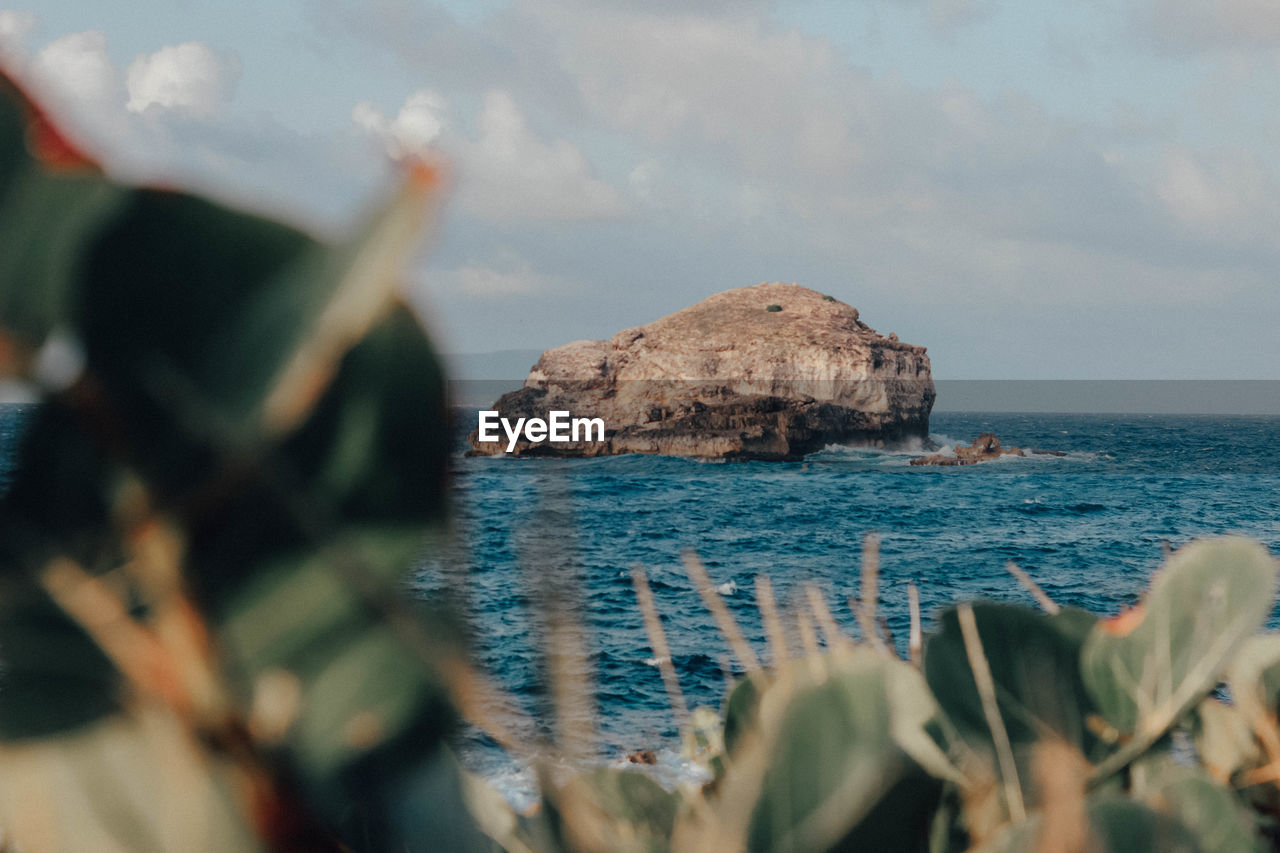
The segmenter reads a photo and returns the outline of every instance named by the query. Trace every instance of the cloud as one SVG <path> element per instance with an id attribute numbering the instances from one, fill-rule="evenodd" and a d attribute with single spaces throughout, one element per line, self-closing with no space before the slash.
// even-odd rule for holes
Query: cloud
<path id="1" fill-rule="evenodd" d="M 27 48 L 26 43 L 29 36 L 39 25 L 39 17 L 35 12 L 26 10 L 0 10 L 0 66 L 15 69 L 25 63 L 27 56 Z"/>
<path id="2" fill-rule="evenodd" d="M 35 55 L 28 69 L 29 78 L 46 96 L 81 108 L 87 105 L 98 107 L 109 107 L 117 102 L 120 91 L 119 73 L 107 51 L 107 36 L 101 31 L 87 31 L 63 36 L 49 43 Z"/>
<path id="3" fill-rule="evenodd" d="M 453 294 L 480 299 L 496 299 L 537 295 L 546 295 L 554 291 L 564 289 L 564 282 L 555 277 L 536 272 L 525 259 L 506 253 L 499 257 L 487 262 L 470 261 L 462 266 L 434 272 L 428 277 L 428 286 L 444 294 Z"/>
<path id="4" fill-rule="evenodd" d="M 1244 152 L 1217 151 L 1210 153 L 1198 153 L 1184 147 L 1172 147 L 1164 152 L 1155 183 L 1155 192 L 1173 218 L 1204 242 L 1224 246 L 1270 246 L 1280 253 L 1280 236 L 1275 232 L 1274 223 L 1280 220 L 1280 180 L 1254 155 Z"/>
<path id="5" fill-rule="evenodd" d="M 345 224 L 368 201 L 382 174 L 379 164 L 353 132 L 322 135 L 296 132 L 268 114 L 238 116 L 226 110 L 240 73 L 240 61 L 198 41 L 170 46 L 136 56 L 125 74 L 109 54 L 107 36 L 96 30 L 59 36 L 13 71 L 54 115 L 58 123 L 120 179 L 129 182 L 185 187 L 240 205 L 275 213 L 319 230 L 333 231 Z M 31 24 L 28 15 L 17 18 L 0 13 L 0 24 L 15 33 Z"/>
<path id="6" fill-rule="evenodd" d="M 434 144 L 447 126 L 447 103 L 441 95 L 428 90 L 420 90 L 410 94 L 394 118 L 389 118 L 369 102 L 361 102 L 352 110 L 352 120 L 375 138 L 380 139 L 393 159 L 422 154 Z"/>
<path id="7" fill-rule="evenodd" d="M 930 25 L 937 33 L 945 35 L 953 34 L 957 30 L 981 22 L 995 13 L 997 5 L 993 0 L 929 0 L 925 5 Z"/>
<path id="8" fill-rule="evenodd" d="M 509 93 L 493 91 L 486 94 L 477 120 L 477 137 L 463 145 L 462 180 L 459 202 L 477 215 L 489 219 L 587 220 L 611 218 L 625 213 L 623 203 L 614 188 L 596 178 L 584 154 L 578 147 L 562 139 L 544 141 L 530 129 L 523 114 Z"/>
<path id="9" fill-rule="evenodd" d="M 587 126 L 608 128 L 622 144 L 642 151 L 626 180 L 647 228 L 662 229 L 675 254 L 742 252 L 780 265 L 787 281 L 798 267 L 858 280 L 860 289 L 922 305 L 975 305 L 990 300 L 1045 307 L 1064 303 L 1138 305 L 1153 299 L 1201 303 L 1225 280 L 1256 288 L 1280 253 L 1280 243 L 1260 225 L 1278 216 L 1267 196 L 1278 183 L 1275 166 L 1240 151 L 1202 152 L 1175 145 L 1167 124 L 1113 126 L 1106 113 L 1074 120 L 1056 116 L 1025 94 L 984 95 L 955 81 L 927 88 L 853 65 L 829 41 L 799 33 L 754 10 L 654 14 L 642 4 L 593 4 L 575 0 L 517 1 L 518 30 L 571 76 L 587 108 Z"/>
<path id="10" fill-rule="evenodd" d="M 1248 50 L 1280 48 L 1280 5 L 1272 0 L 1216 0 L 1212 3 L 1201 0 L 1134 0 L 1132 15 L 1135 28 L 1161 49 L 1177 53 L 1222 52 L 1235 53 Z"/>
<path id="11" fill-rule="evenodd" d="M 662 175 L 661 165 L 653 159 L 647 159 L 634 167 L 628 174 L 628 183 L 635 195 L 639 198 L 646 201 L 653 199 L 655 194 L 655 188 Z"/>
<path id="12" fill-rule="evenodd" d="M 1097 332 L 1091 318 L 1104 319 L 1117 338 L 1157 316 L 1257 316 L 1276 306 L 1280 240 L 1268 227 L 1280 213 L 1280 171 L 1266 154 L 1280 138 L 1266 86 L 1280 63 L 1280 8 L 1268 0 L 1128 0 L 1054 18 L 1069 46 L 1089 45 L 1079 82 L 1037 79 L 1052 72 L 1030 61 L 1022 78 L 1006 73 L 1037 37 L 1005 56 L 979 55 L 1021 18 L 988 19 L 999 0 L 867 0 L 900 38 L 984 28 L 941 49 L 960 63 L 875 52 L 859 56 L 858 16 L 836 42 L 802 30 L 814 21 L 765 1 L 512 0 L 481 15 L 457 16 L 429 0 L 305 0 L 317 29 L 305 49 L 289 55 L 276 97 L 333 98 L 332 77 L 304 83 L 306 63 L 325 62 L 333 73 L 351 72 L 350 123 L 289 128 L 283 118 L 257 121 L 217 105 L 212 115 L 158 86 L 142 93 L 104 65 L 104 112 L 120 127 L 118 148 L 174 175 L 198 173 L 209 183 L 261 187 L 260 194 L 321 207 L 373 187 L 371 139 L 397 157 L 426 145 L 440 147 L 457 166 L 457 194 L 430 280 L 460 329 L 534 346 L 614 330 L 716 290 L 769 278 L 806 283 L 859 305 L 870 319 L 921 343 L 955 341 L 952 365 L 986 319 L 1003 310 L 1032 347 L 1071 311 L 1079 341 Z M 1126 17 L 1141 23 L 1143 40 L 1164 55 L 1134 56 L 1134 36 L 1100 45 L 1086 35 Z M 66 90 L 86 95 L 74 68 L 106 56 L 105 45 L 86 38 L 60 67 Z M 1147 336 L 1150 349 L 1168 358 L 1167 375 L 1212 356 Z M 1095 346 L 1067 341 L 1061 359 L 1090 358 Z M 414 92 L 402 102 L 380 101 L 373 92 Z M 570 291 L 565 282 L 592 282 L 591 290 Z"/>
<path id="13" fill-rule="evenodd" d="M 456 158 L 460 173 L 458 205 L 471 215 L 490 221 L 579 221 L 616 217 L 626 211 L 620 196 L 612 187 L 598 179 L 581 149 L 562 139 L 546 141 L 533 131 L 512 96 L 504 91 L 487 91 L 476 116 L 474 134 L 450 133 L 449 106 L 440 95 L 422 89 L 410 95 L 393 119 L 365 101 L 356 105 L 351 120 L 384 145 L 392 157 L 402 157 L 438 145 Z"/>
<path id="14" fill-rule="evenodd" d="M 165 47 L 153 53 L 137 57 L 129 66 L 126 77 L 128 97 L 127 109 L 140 114 L 153 107 L 174 111 L 205 119 L 216 114 L 229 102 L 240 75 L 240 65 L 237 59 L 220 55 L 202 42 L 189 42 Z"/>

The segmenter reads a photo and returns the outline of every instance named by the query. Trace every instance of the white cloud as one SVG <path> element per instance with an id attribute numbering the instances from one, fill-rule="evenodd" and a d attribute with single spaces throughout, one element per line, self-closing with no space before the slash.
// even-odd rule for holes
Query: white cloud
<path id="1" fill-rule="evenodd" d="M 797 258 L 810 268 L 846 271 L 870 288 L 921 304 L 992 299 L 1047 306 L 1063 301 L 1138 304 L 1147 299 L 1192 300 L 1216 281 L 1258 281 L 1244 266 L 1261 267 L 1278 249 L 1261 224 L 1278 218 L 1265 196 L 1278 182 L 1275 167 L 1257 158 L 1193 156 L 1190 166 L 1158 162 L 1170 143 L 1168 127 L 1113 129 L 1104 120 L 1064 120 L 1018 92 L 986 97 L 958 82 L 920 88 L 893 74 L 874 75 L 835 50 L 831 42 L 786 29 L 766 14 L 735 9 L 655 13 L 645 4 L 604 5 L 575 0 L 517 0 L 518 29 L 530 41 L 548 45 L 547 61 L 564 69 L 578 89 L 588 121 L 645 152 L 628 176 L 629 189 L 651 226 L 687 234 L 721 254 L 729 245 L 763 258 Z M 981 14 L 991 3 L 937 2 L 937 13 Z"/>
<path id="2" fill-rule="evenodd" d="M 35 12 L 26 10 L 0 10 L 0 65 L 14 72 L 25 62 L 27 55 L 26 43 L 29 36 L 39 25 L 39 17 Z"/>
<path id="3" fill-rule="evenodd" d="M 936 29 L 946 32 L 981 21 L 994 13 L 996 4 L 990 0 L 928 0 L 927 9 L 931 25 Z"/>
<path id="4" fill-rule="evenodd" d="M 492 299 L 550 293 L 563 288 L 563 283 L 555 277 L 538 273 L 523 259 L 506 256 L 487 263 L 471 261 L 462 266 L 436 272 L 429 277 L 428 285 L 444 294 L 455 294 L 480 299 Z"/>
<path id="5" fill-rule="evenodd" d="M 178 45 L 166 46 L 151 54 L 137 57 L 130 65 L 127 72 L 128 110 L 140 113 L 151 107 L 172 110 L 196 117 L 207 118 L 216 114 L 229 102 L 240 75 L 240 64 L 234 57 L 223 57 L 202 42 L 188 42 Z"/>
<path id="6" fill-rule="evenodd" d="M 369 102 L 361 102 L 352 110 L 352 121 L 383 142 L 389 155 L 394 159 L 423 154 L 436 142 L 447 126 L 447 103 L 441 95 L 428 90 L 420 90 L 410 94 L 394 118 L 388 118 Z"/>
<path id="7" fill-rule="evenodd" d="M 99 31 L 86 31 L 63 36 L 51 42 L 39 51 L 30 63 L 28 72 L 30 81 L 46 96 L 75 108 L 92 107 L 96 109 L 109 108 L 117 102 L 120 90 L 119 73 L 107 51 L 107 36 Z"/>
<path id="8" fill-rule="evenodd" d="M 422 89 L 410 95 L 393 119 L 366 101 L 354 107 L 351 120 L 385 145 L 393 159 L 413 154 L 438 145 L 456 158 L 460 172 L 458 204 L 471 214 L 490 221 L 537 220 L 587 220 L 617 216 L 625 211 L 620 196 L 612 187 L 597 178 L 581 149 L 565 140 L 544 141 L 530 127 L 512 96 L 503 90 L 486 92 L 477 116 L 475 134 L 450 133 L 449 106 L 442 96 Z"/>
<path id="9" fill-rule="evenodd" d="M 544 141 L 529 128 L 524 116 L 511 96 L 502 90 L 486 93 L 477 121 L 478 137 L 463 144 L 462 180 L 459 202 L 478 215 L 492 220 L 529 219 L 552 220 L 581 220 L 615 217 L 625 212 L 622 202 L 614 188 L 595 177 L 586 157 L 578 147 L 564 140 Z"/>
<path id="10" fill-rule="evenodd" d="M 1165 151 L 1155 183 L 1155 192 L 1172 216 L 1198 238 L 1225 246 L 1252 244 L 1280 249 L 1280 235 L 1275 234 L 1274 223 L 1280 220 L 1280 182 L 1255 156 L 1242 152 L 1217 151 L 1211 154 L 1198 154 L 1183 147 Z"/>
<path id="11" fill-rule="evenodd" d="M 636 165 L 628 174 L 628 183 L 635 195 L 639 198 L 647 201 L 653 198 L 655 193 L 655 186 L 661 177 L 662 171 L 660 164 L 651 158 Z"/>
<path id="12" fill-rule="evenodd" d="M 1135 25 L 1164 49 L 1189 52 L 1212 51 L 1238 52 L 1242 50 L 1264 48 L 1280 48 L 1280 4 L 1272 0 L 1160 0 L 1138 0 L 1133 7 Z"/>
<path id="13" fill-rule="evenodd" d="M 346 134 L 323 136 L 296 132 L 269 115 L 230 117 L 222 114 L 240 74 L 239 61 L 199 42 L 170 46 L 135 57 L 126 75 L 112 59 L 104 33 L 93 31 L 63 35 L 46 45 L 14 72 L 69 135 L 116 177 L 124 181 L 184 187 L 233 203 L 281 215 L 315 229 L 336 232 L 369 201 L 381 171 L 373 158 Z M 28 15 L 16 18 L 0 11 L 0 25 L 15 33 L 31 24 Z"/>

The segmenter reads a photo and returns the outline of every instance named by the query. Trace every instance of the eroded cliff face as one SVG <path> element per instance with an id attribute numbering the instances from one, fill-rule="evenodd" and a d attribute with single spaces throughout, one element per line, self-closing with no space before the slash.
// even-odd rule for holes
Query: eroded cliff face
<path id="1" fill-rule="evenodd" d="M 561 443 L 518 441 L 512 453 L 519 455 L 588 456 L 627 453 L 649 453 L 684 456 L 795 459 L 831 443 L 863 442 L 888 443 L 927 435 L 929 415 L 935 396 L 926 349 L 880 335 L 861 321 L 857 309 L 810 289 L 791 284 L 767 283 L 726 291 L 647 325 L 625 330 L 604 341 L 577 341 L 544 352 L 521 389 L 501 397 L 493 407 L 504 418 L 546 418 L 551 410 L 566 410 L 576 417 L 601 417 L 606 425 L 605 441 Z M 474 454 L 505 453 L 508 441 L 481 442 L 474 431 L 469 438 Z"/>

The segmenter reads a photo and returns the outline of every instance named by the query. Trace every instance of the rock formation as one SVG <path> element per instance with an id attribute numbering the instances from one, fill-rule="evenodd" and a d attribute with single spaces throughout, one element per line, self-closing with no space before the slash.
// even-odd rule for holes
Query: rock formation
<path id="1" fill-rule="evenodd" d="M 880 335 L 861 321 L 857 309 L 815 291 L 792 284 L 764 283 L 720 293 L 647 325 L 621 331 L 608 340 L 573 342 L 544 352 L 520 390 L 503 395 L 492 407 L 507 419 L 546 417 L 550 411 L 566 410 L 576 417 L 600 417 L 606 425 L 605 441 L 562 443 L 519 441 L 512 452 L 519 455 L 587 456 L 630 453 L 729 458 L 796 459 L 832 443 L 865 442 L 883 444 L 914 437 L 925 438 L 935 394 L 926 349 Z M 505 453 L 507 441 L 481 442 L 473 431 L 469 439 L 473 454 Z"/>
<path id="2" fill-rule="evenodd" d="M 1023 457 L 1033 455 L 1065 456 L 1065 452 L 1036 450 L 1017 447 L 1003 447 L 999 438 L 994 433 L 983 433 L 968 446 L 956 444 L 953 449 L 953 454 L 940 453 L 912 459 L 909 465 L 963 466 L 996 459 L 1002 456 L 1018 456 Z"/>

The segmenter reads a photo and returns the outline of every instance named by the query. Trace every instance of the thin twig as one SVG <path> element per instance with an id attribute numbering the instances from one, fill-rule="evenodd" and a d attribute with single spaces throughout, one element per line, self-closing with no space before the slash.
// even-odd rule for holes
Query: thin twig
<path id="1" fill-rule="evenodd" d="M 711 612 L 735 655 L 748 672 L 758 670 L 762 668 L 758 658 L 745 638 L 735 620 L 711 582 L 703 565 L 693 552 L 687 550 L 683 556 L 684 567 L 706 606 Z"/>
<path id="2" fill-rule="evenodd" d="M 851 645 L 849 639 L 841 633 L 827 604 L 820 591 L 812 584 L 805 584 L 805 592 L 815 620 L 822 632 L 826 645 L 830 649 L 838 649 L 845 650 Z"/>
<path id="3" fill-rule="evenodd" d="M 868 534 L 864 540 L 862 558 L 859 606 L 856 612 L 863 636 L 864 641 L 869 643 L 878 651 L 886 651 L 885 645 L 877 630 L 876 613 L 878 601 L 879 573 L 879 538 L 874 534 Z"/>
<path id="4" fill-rule="evenodd" d="M 683 732 L 688 733 L 689 715 L 686 703 L 674 668 L 670 650 L 643 566 L 637 566 L 632 569 L 631 575 L 637 598 L 643 617 L 647 635 L 679 726 Z"/>
<path id="5" fill-rule="evenodd" d="M 797 604 L 793 609 L 798 630 L 806 658 L 812 664 L 816 663 L 820 651 L 815 630 L 804 608 Z"/>
<path id="6" fill-rule="evenodd" d="M 39 580 L 51 599 L 90 636 L 134 688 L 145 694 L 159 698 L 185 718 L 190 718 L 194 705 L 178 664 L 150 630 L 132 618 L 125 603 L 118 594 L 100 579 L 89 574 L 75 562 L 64 556 L 51 559 L 39 575 Z"/>
<path id="7" fill-rule="evenodd" d="M 789 653 L 782 621 L 779 615 L 771 582 L 766 575 L 758 575 L 755 582 L 757 603 L 768 640 L 770 656 L 774 667 L 780 667 L 789 659 Z"/>
<path id="8" fill-rule="evenodd" d="M 548 609 L 545 615 L 547 622 L 546 655 L 556 716 L 556 741 L 561 754 L 575 761 L 585 760 L 592 752 L 595 740 L 593 699 L 595 692 L 590 675 L 590 666 L 582 641 L 581 629 L 567 609 Z"/>
<path id="9" fill-rule="evenodd" d="M 877 621 L 880 631 L 880 635 L 883 637 L 885 646 L 884 649 L 885 653 L 897 656 L 897 651 L 896 640 L 885 616 L 882 614 L 877 617 Z"/>
<path id="10" fill-rule="evenodd" d="M 999 710 L 992 675 L 984 652 L 971 605 L 967 602 L 958 605 L 957 614 L 968 659 L 997 754 L 1007 807 L 1013 822 L 1021 822 L 1026 816 L 1019 779 L 1010 741 Z"/>
<path id="11" fill-rule="evenodd" d="M 909 656 L 910 661 L 916 668 L 920 667 L 922 659 L 922 639 L 921 618 L 918 589 L 914 583 L 909 583 L 907 588 L 910 620 L 910 628 L 908 644 Z"/>
<path id="12" fill-rule="evenodd" d="M 1044 611 L 1052 616 L 1060 612 L 1060 608 L 1028 574 L 1013 561 L 1008 561 L 1005 567 L 1008 572 L 1014 576 L 1033 597 Z"/>

